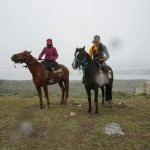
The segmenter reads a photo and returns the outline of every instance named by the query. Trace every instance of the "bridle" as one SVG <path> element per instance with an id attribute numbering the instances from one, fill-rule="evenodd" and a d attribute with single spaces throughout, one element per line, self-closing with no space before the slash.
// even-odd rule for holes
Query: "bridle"
<path id="1" fill-rule="evenodd" d="M 36 60 L 35 58 L 33 62 L 32 59 L 34 58 L 30 55 L 28 55 L 25 60 L 26 61 L 21 63 L 25 63 L 27 64 L 21 67 L 29 68 L 28 67 L 28 65 L 31 65 L 35 63 L 36 61 Z M 16 63 L 14 63 L 14 67 L 16 68 L 16 64 L 15 66 Z"/>
<path id="2" fill-rule="evenodd" d="M 86 52 L 84 52 L 84 56 L 82 60 L 81 60 L 76 57 L 74 58 L 74 62 L 78 62 L 79 64 L 77 68 L 78 70 L 82 70 L 83 71 L 83 75 L 85 75 L 85 69 L 86 69 L 88 64 L 87 60 L 87 56 Z"/>

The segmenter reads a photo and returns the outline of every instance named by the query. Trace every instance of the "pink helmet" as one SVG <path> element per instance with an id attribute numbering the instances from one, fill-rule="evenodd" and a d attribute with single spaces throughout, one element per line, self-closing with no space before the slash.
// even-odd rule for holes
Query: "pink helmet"
<path id="1" fill-rule="evenodd" d="M 51 42 L 52 42 L 52 39 L 47 39 L 47 43 L 48 41 Z"/>

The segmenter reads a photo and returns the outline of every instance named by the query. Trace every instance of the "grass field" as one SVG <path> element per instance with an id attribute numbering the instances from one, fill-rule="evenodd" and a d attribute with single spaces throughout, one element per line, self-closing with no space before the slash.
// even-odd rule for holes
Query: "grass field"
<path id="1" fill-rule="evenodd" d="M 150 150 L 150 95 L 144 95 L 134 96 L 133 93 L 134 89 L 133 84 L 126 83 L 121 81 L 117 81 L 116 87 L 118 83 L 118 89 L 116 88 L 113 93 L 113 108 L 111 109 L 100 107 L 100 115 L 90 114 L 87 113 L 88 104 L 85 92 L 83 86 L 78 82 L 71 82 L 70 89 L 70 95 L 67 105 L 60 105 L 60 90 L 58 90 L 58 86 L 49 86 L 51 105 L 50 109 L 39 109 L 39 102 L 37 94 L 31 81 L 0 81 L 0 121 L 0 150 L 119 150 Z M 120 125 L 124 135 L 120 136 L 116 135 L 107 135 L 104 131 L 104 126 L 109 123 L 116 123 Z M 121 101 L 125 102 L 126 107 L 121 108 L 117 105 Z M 77 114 L 74 116 L 70 116 L 71 111 Z M 134 86 L 140 82 L 142 81 L 135 81 Z M 126 84 L 129 88 L 124 88 Z M 99 103 L 101 100 L 99 95 L 99 97 Z M 44 97 L 44 105 L 46 101 Z M 23 123 L 24 128 L 21 128 Z M 94 101 L 93 103 L 93 109 L 94 107 Z"/>

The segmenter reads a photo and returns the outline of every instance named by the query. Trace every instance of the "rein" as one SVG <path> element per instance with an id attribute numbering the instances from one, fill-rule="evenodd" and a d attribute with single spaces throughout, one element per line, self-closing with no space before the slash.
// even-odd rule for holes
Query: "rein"
<path id="1" fill-rule="evenodd" d="M 79 62 L 80 64 L 77 69 L 80 70 L 84 71 L 83 72 L 83 77 L 85 74 L 85 70 L 87 67 L 88 61 L 87 63 L 86 58 L 83 60 L 79 60 L 78 58 L 74 58 L 75 63 L 76 62 Z"/>
<path id="2" fill-rule="evenodd" d="M 22 67 L 29 68 L 27 67 L 29 66 L 25 65 L 21 67 L 17 67 L 16 64 L 17 63 L 14 63 L 14 67 L 17 68 L 24 68 Z"/>
<path id="3" fill-rule="evenodd" d="M 29 62 L 30 60 L 28 60 L 31 58 L 32 61 L 33 57 L 32 56 L 29 58 L 28 57 L 26 62 L 22 62 L 24 63 L 27 64 L 21 67 L 18 68 L 24 68 L 22 67 L 28 68 L 28 65 L 32 65 L 33 64 L 38 60 L 34 59 L 33 61 Z M 14 67 L 17 68 L 15 64 L 17 63 L 14 63 Z M 22 63 L 21 62 L 21 64 L 22 64 Z"/>

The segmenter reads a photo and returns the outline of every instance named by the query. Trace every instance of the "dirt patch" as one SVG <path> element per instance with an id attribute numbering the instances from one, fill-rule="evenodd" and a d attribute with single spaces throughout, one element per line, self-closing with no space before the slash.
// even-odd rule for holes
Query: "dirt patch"
<path id="1" fill-rule="evenodd" d="M 136 118 L 135 118 L 131 121 L 135 122 L 136 121 L 137 122 L 150 121 L 150 114 L 148 114 L 148 115 Z"/>

